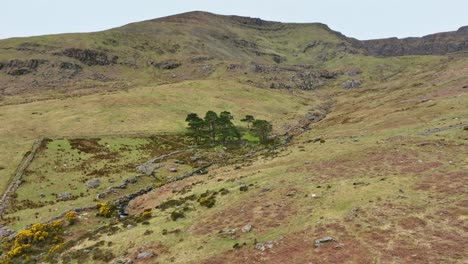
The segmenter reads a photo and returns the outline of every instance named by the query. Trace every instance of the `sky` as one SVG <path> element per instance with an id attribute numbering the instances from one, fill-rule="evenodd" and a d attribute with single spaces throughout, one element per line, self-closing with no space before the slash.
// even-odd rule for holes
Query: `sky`
<path id="1" fill-rule="evenodd" d="M 468 25 L 468 0 L 74 0 L 0 0 L 0 12 L 2 19 L 0 26 L 0 39 L 14 37 L 19 37 L 61 33 L 99 31 L 135 22 L 191 11 L 206 11 L 219 14 L 249 16 L 268 20 L 286 22 L 319 22 L 327 24 L 329 27 L 350 37 L 354 37 L 362 40 L 375 38 L 421 36 L 438 32 L 453 31 L 462 26 Z"/>

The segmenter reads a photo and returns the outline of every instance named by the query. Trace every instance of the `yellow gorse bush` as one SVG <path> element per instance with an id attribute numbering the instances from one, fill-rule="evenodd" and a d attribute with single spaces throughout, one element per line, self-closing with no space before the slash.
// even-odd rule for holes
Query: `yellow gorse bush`
<path id="1" fill-rule="evenodd" d="M 27 254 L 31 247 L 42 247 L 62 241 L 62 237 L 61 237 L 63 225 L 63 221 L 59 220 L 43 224 L 39 223 L 33 224 L 30 228 L 23 230 L 19 231 L 16 235 L 14 239 L 12 247 L 5 255 L 4 259 L 0 261 L 0 263 L 10 263 L 10 260 L 21 256 L 25 259 L 29 259 L 29 256 Z M 57 247 L 56 245 L 51 248 Z"/>

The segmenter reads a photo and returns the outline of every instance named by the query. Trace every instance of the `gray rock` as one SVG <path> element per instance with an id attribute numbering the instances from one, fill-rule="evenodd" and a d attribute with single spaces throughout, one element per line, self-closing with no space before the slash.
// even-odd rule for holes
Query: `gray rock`
<path id="1" fill-rule="evenodd" d="M 177 172 L 178 171 L 177 168 L 173 167 L 171 167 L 167 170 L 169 170 L 169 172 Z"/>
<path id="2" fill-rule="evenodd" d="M 0 228 L 0 240 L 5 237 L 8 237 L 14 233 L 15 233 L 14 231 L 10 229 L 5 226 L 1 227 Z"/>
<path id="3" fill-rule="evenodd" d="M 136 258 L 137 259 L 148 259 L 154 256 L 155 255 L 151 252 L 141 252 L 143 253 L 139 253 Z"/>
<path id="4" fill-rule="evenodd" d="M 341 87 L 344 89 L 348 89 L 359 88 L 361 85 L 362 84 L 360 80 L 356 80 L 352 79 L 351 80 L 347 80 L 347 81 L 341 84 Z"/>
<path id="5" fill-rule="evenodd" d="M 245 225 L 242 229 L 241 229 L 243 233 L 247 233 L 251 231 L 252 229 L 252 225 L 250 224 Z"/>
<path id="6" fill-rule="evenodd" d="M 201 159 L 201 157 L 197 156 L 193 156 L 191 157 L 190 158 L 191 162 L 195 162 Z"/>
<path id="7" fill-rule="evenodd" d="M 68 200 L 73 198 L 71 197 L 73 197 L 71 193 L 67 192 L 65 192 L 63 193 L 57 194 L 57 200 L 62 201 Z"/>
<path id="8" fill-rule="evenodd" d="M 256 249 L 259 250 L 264 251 L 264 250 L 273 248 L 273 241 L 267 241 L 269 242 L 261 243 L 257 243 L 255 246 Z"/>
<path id="9" fill-rule="evenodd" d="M 156 164 L 146 163 L 136 167 L 137 171 L 146 175 L 149 176 L 154 173 L 154 171 L 158 168 L 159 168 L 158 164 Z"/>
<path id="10" fill-rule="evenodd" d="M 363 72 L 359 69 L 352 69 L 350 70 L 349 70 L 345 73 L 349 76 L 355 76 L 360 74 Z"/>
<path id="11" fill-rule="evenodd" d="M 92 179 L 88 181 L 85 183 L 86 187 L 90 188 L 94 188 L 98 187 L 101 183 L 99 179 L 95 178 L 93 179 Z"/>
<path id="12" fill-rule="evenodd" d="M 315 242 L 315 246 L 317 246 L 317 247 L 324 243 L 335 242 L 337 241 L 334 238 L 330 237 L 322 237 L 324 238 L 316 239 Z"/>
<path id="13" fill-rule="evenodd" d="M 236 231 L 236 229 L 228 229 L 223 231 L 222 231 L 218 233 L 219 236 L 224 237 L 229 237 L 235 235 Z"/>
<path id="14" fill-rule="evenodd" d="M 256 243 L 255 246 L 256 249 L 259 250 L 264 251 L 266 249 L 263 243 Z"/>
<path id="15" fill-rule="evenodd" d="M 137 182 L 137 180 L 134 176 L 133 178 L 129 178 L 124 180 L 124 183 L 130 184 L 129 183 L 133 184 Z"/>
<path id="16" fill-rule="evenodd" d="M 125 258 L 121 257 L 121 258 L 116 259 L 111 262 L 111 264 L 133 264 L 133 261 L 131 259 L 127 258 Z"/>

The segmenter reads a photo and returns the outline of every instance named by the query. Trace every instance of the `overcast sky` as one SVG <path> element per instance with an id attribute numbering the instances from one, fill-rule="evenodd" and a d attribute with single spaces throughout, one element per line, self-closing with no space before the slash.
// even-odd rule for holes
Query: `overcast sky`
<path id="1" fill-rule="evenodd" d="M 0 0 L 1 13 L 0 38 L 27 36 L 73 32 L 86 32 L 103 30 L 133 22 L 155 18 L 195 10 L 207 11 L 220 14 L 259 17 L 263 19 L 285 22 L 321 22 L 327 24 L 333 29 L 339 31 L 348 36 L 360 39 L 368 39 L 390 37 L 422 36 L 431 33 L 456 30 L 461 26 L 468 25 L 468 0 L 75 0 Z"/>

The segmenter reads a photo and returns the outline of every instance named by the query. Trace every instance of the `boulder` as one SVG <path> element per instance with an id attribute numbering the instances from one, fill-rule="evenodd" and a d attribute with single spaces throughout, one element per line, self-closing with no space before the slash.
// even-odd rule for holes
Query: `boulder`
<path id="1" fill-rule="evenodd" d="M 5 226 L 2 227 L 0 227 L 0 240 L 5 237 L 8 237 L 14 233 L 16 232 L 10 229 Z"/>
<path id="2" fill-rule="evenodd" d="M 94 188 L 98 187 L 101 183 L 99 179 L 95 178 L 92 179 L 87 181 L 85 184 L 87 188 Z"/>
<path id="3" fill-rule="evenodd" d="M 122 258 L 118 258 L 112 261 L 111 264 L 133 264 L 133 261 L 131 259 L 127 258 L 120 257 Z"/>
<path id="4" fill-rule="evenodd" d="M 252 229 L 252 225 L 250 224 L 245 225 L 244 228 L 243 226 L 241 230 L 243 233 L 247 233 L 251 231 Z"/>
<path id="5" fill-rule="evenodd" d="M 159 168 L 161 166 L 158 164 L 152 164 L 148 162 L 136 167 L 137 171 L 144 174 L 148 176 L 152 175 L 155 171 L 155 170 Z"/>
<path id="6" fill-rule="evenodd" d="M 140 260 L 141 259 L 148 259 L 154 256 L 155 255 L 151 252 L 143 252 L 139 253 L 136 257 L 136 259 Z"/>
<path id="7" fill-rule="evenodd" d="M 69 200 L 73 198 L 72 194 L 68 192 L 64 192 L 64 193 L 57 194 L 57 200 L 60 201 L 64 201 Z"/>
<path id="8" fill-rule="evenodd" d="M 348 80 L 341 84 L 341 87 L 344 89 L 348 89 L 359 88 L 361 85 L 362 84 L 360 80 L 357 80 L 351 79 L 349 80 Z"/>
<path id="9" fill-rule="evenodd" d="M 324 238 L 316 239 L 315 242 L 315 246 L 317 247 L 324 243 L 335 242 L 337 241 L 334 238 L 330 237 L 322 237 Z"/>
<path id="10" fill-rule="evenodd" d="M 234 235 L 235 235 L 236 231 L 236 229 L 226 229 L 228 230 L 220 231 L 218 234 L 219 236 L 224 237 L 230 237 Z"/>
<path id="11" fill-rule="evenodd" d="M 257 250 L 264 251 L 267 249 L 269 249 L 273 248 L 273 242 L 271 241 L 267 241 L 269 242 L 261 243 L 256 243 L 255 247 Z"/>

